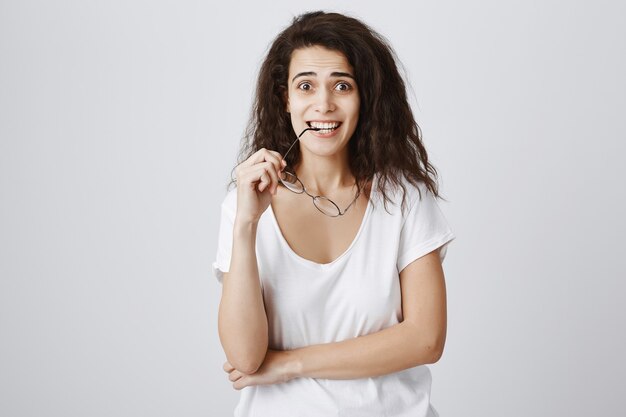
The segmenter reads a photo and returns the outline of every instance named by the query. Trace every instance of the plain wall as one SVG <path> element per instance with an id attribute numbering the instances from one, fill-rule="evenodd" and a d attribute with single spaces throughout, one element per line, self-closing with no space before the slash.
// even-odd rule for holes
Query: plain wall
<path id="1" fill-rule="evenodd" d="M 221 368 L 225 359 L 217 334 L 217 309 L 221 288 L 210 271 L 216 248 L 220 206 L 246 123 L 258 66 L 271 40 L 297 13 L 328 8 L 361 18 L 389 39 L 405 68 L 411 87 L 412 104 L 433 163 L 441 172 L 441 188 L 448 201 L 440 203 L 457 236 L 444 263 L 448 288 L 449 320 L 446 352 L 433 369 L 432 403 L 442 416 L 495 417 L 618 415 L 624 399 L 626 291 L 624 150 L 626 8 L 623 2 L 542 1 L 406 2 L 356 1 L 242 2 L 174 1 L 2 1 L 0 5 L 0 416 L 230 416 L 238 397 Z"/>

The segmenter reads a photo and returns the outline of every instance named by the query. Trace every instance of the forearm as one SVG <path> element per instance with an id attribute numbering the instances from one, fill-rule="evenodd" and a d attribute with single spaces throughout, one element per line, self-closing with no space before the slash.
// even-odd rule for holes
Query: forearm
<path id="1" fill-rule="evenodd" d="M 411 323 L 405 321 L 375 333 L 339 342 L 314 345 L 289 351 L 292 363 L 293 377 L 303 377 L 333 379 L 353 379 L 378 376 L 400 371 L 420 365 L 437 362 L 443 349 L 443 342 L 430 341 L 420 335 L 419 330 Z"/>
<path id="2" fill-rule="evenodd" d="M 223 281 L 223 285 L 218 317 L 218 328 L 221 342 L 227 358 L 230 363 L 238 369 L 248 373 L 254 373 L 263 361 L 268 348 L 268 325 L 259 278 L 255 246 L 256 242 L 256 223 L 239 224 L 235 222 L 231 263 L 229 272 Z"/>

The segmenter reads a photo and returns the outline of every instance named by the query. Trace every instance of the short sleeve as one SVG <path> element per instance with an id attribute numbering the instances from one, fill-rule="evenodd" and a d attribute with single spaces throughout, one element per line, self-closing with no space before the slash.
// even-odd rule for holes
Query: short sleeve
<path id="1" fill-rule="evenodd" d="M 434 196 L 425 186 L 421 186 L 421 200 L 417 188 L 411 187 L 410 192 L 415 192 L 415 197 L 408 201 L 414 200 L 406 213 L 401 233 L 398 254 L 397 267 L 399 272 L 412 262 L 440 247 L 440 256 L 442 263 L 446 255 L 448 244 L 455 238 L 454 234 L 439 206 Z"/>
<path id="2" fill-rule="evenodd" d="M 234 221 L 236 212 L 236 189 L 229 192 L 222 203 L 218 239 L 216 258 L 212 265 L 214 275 L 221 285 L 224 273 L 229 271 L 231 257 Z"/>

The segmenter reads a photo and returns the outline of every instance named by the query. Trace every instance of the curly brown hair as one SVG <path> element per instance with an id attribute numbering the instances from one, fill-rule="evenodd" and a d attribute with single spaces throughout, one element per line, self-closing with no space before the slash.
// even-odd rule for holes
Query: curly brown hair
<path id="1" fill-rule="evenodd" d="M 314 46 L 320 46 L 343 53 L 353 69 L 360 96 L 359 120 L 355 132 L 348 143 L 350 168 L 360 190 L 378 173 L 378 189 L 382 192 L 385 208 L 390 200 L 387 187 L 396 190 L 401 186 L 403 193 L 402 207 L 405 208 L 406 190 L 401 179 L 402 174 L 415 187 L 420 181 L 438 198 L 437 171 L 428 160 L 428 156 L 421 139 L 421 131 L 413 116 L 407 97 L 405 84 L 396 64 L 397 60 L 395 53 L 385 38 L 357 19 L 340 14 L 317 11 L 296 16 L 291 25 L 282 31 L 273 42 L 260 69 L 251 117 L 244 137 L 239 155 L 239 164 L 261 148 L 279 151 L 283 156 L 295 138 L 289 115 L 285 110 L 285 92 L 287 88 L 289 64 L 294 50 Z M 295 167 L 301 157 L 299 148 L 295 147 L 288 156 L 287 163 Z"/>

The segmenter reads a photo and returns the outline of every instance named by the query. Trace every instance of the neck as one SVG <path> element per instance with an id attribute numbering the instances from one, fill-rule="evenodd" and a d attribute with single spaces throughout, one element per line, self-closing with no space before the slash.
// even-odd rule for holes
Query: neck
<path id="1" fill-rule="evenodd" d="M 303 154 L 302 159 L 296 168 L 296 173 L 307 189 L 320 195 L 328 196 L 333 195 L 340 191 L 353 186 L 356 181 L 349 168 L 347 152 L 345 153 L 323 157 L 315 155 Z"/>

